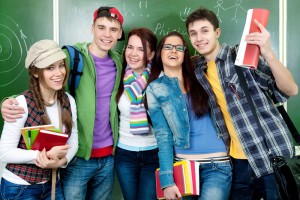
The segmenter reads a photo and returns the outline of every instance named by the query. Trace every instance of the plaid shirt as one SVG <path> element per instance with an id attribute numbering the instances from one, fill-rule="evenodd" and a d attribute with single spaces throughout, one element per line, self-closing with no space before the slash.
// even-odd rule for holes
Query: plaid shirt
<path id="1" fill-rule="evenodd" d="M 225 44 L 221 48 L 215 61 L 221 86 L 226 98 L 227 108 L 229 112 L 240 142 L 249 162 L 257 177 L 269 174 L 273 172 L 272 166 L 270 160 L 270 155 L 274 156 L 281 155 L 285 157 L 292 157 L 293 151 L 289 132 L 287 127 L 280 114 L 269 97 L 273 94 L 279 102 L 283 102 L 287 100 L 287 96 L 280 91 L 276 86 L 275 80 L 268 65 L 264 59 L 260 57 L 258 68 L 254 70 L 243 68 L 243 72 L 245 76 L 257 113 L 260 122 L 263 129 L 264 133 L 259 133 L 257 125 L 247 101 L 243 90 L 240 85 L 234 66 L 231 55 L 232 48 Z M 196 66 L 195 73 L 199 81 L 209 95 L 209 102 L 211 109 L 219 134 L 224 140 L 229 149 L 230 137 L 224 121 L 222 113 L 219 107 L 215 96 L 208 81 L 205 76 L 205 72 L 207 68 L 206 62 L 203 56 L 196 60 Z"/>
<path id="2" fill-rule="evenodd" d="M 29 183 L 33 184 L 50 180 L 51 173 L 51 169 L 44 169 L 40 168 L 34 164 L 13 164 L 9 163 L 5 168 L 25 180 Z M 39 113 L 36 108 L 36 106 L 33 100 L 32 94 L 30 91 L 26 91 L 22 93 L 25 96 L 26 100 L 28 109 L 28 117 L 24 127 L 27 127 L 41 125 L 41 115 L 45 114 L 43 113 Z M 70 114 L 70 116 L 72 116 L 70 103 L 68 98 L 66 94 L 64 96 L 63 104 L 63 108 L 68 110 Z M 26 145 L 24 140 L 21 136 L 19 141 L 18 148 L 25 149 L 26 149 Z M 71 130 L 66 130 L 66 133 L 69 134 L 71 133 Z"/>

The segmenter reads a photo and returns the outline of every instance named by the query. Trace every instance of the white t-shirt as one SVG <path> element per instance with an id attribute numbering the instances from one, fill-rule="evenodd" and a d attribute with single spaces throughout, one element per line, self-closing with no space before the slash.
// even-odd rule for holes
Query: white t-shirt
<path id="1" fill-rule="evenodd" d="M 156 148 L 157 148 L 157 142 L 151 127 L 148 135 L 134 135 L 130 133 L 130 101 L 124 92 L 120 98 L 118 105 L 118 108 L 120 112 L 119 119 L 120 117 L 119 130 L 119 138 L 118 143 L 117 145 L 122 148 L 127 150 L 136 151 L 150 150 Z"/>
<path id="2" fill-rule="evenodd" d="M 17 119 L 16 122 L 11 123 L 5 122 L 4 124 L 0 142 L 0 161 L 4 163 L 25 164 L 34 164 L 34 160 L 37 158 L 38 152 L 37 150 L 29 150 L 17 148 L 21 135 L 20 128 L 23 128 L 25 124 L 28 117 L 28 110 L 26 100 L 23 94 L 15 98 L 18 102 L 19 106 L 23 108 L 25 112 L 22 116 L 22 118 Z M 75 101 L 73 97 L 67 93 L 66 94 L 68 95 L 70 102 L 72 114 L 72 120 L 73 126 L 71 135 L 67 142 L 71 147 L 68 151 L 66 157 L 68 163 L 74 157 L 77 151 L 78 147 L 78 142 L 77 119 L 77 111 Z M 53 125 L 57 128 L 59 128 L 58 106 L 56 102 L 55 104 L 49 107 L 46 107 L 46 111 L 50 119 L 52 125 Z M 6 169 L 4 169 L 2 177 L 11 182 L 17 184 L 30 185 L 28 182 Z M 66 129 L 63 127 L 63 131 Z"/>

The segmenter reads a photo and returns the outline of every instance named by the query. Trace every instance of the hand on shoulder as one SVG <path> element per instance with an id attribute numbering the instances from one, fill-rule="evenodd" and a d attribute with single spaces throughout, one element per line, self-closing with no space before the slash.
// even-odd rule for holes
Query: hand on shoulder
<path id="1" fill-rule="evenodd" d="M 15 122 L 16 120 L 17 119 L 22 117 L 22 114 L 24 114 L 24 109 L 18 105 L 18 101 L 16 99 L 12 98 L 8 98 L 2 102 L 1 108 L 1 112 L 3 119 L 7 122 Z"/>

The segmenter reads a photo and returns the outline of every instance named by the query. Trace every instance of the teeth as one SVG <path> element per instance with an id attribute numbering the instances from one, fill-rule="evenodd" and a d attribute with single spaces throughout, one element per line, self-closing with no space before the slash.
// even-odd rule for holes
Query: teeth
<path id="1" fill-rule="evenodd" d="M 107 43 L 111 43 L 111 41 L 109 40 L 101 40 L 102 42 Z"/>
<path id="2" fill-rule="evenodd" d="M 134 62 L 138 62 L 140 60 L 130 58 L 130 61 Z"/>

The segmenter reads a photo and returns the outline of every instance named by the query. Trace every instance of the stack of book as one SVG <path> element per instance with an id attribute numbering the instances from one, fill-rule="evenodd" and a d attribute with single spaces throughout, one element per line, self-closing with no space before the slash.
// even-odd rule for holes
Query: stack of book
<path id="1" fill-rule="evenodd" d="M 178 162 L 174 163 L 173 168 L 173 173 L 174 181 L 179 190 L 182 195 L 182 196 L 199 195 L 200 193 L 200 187 L 199 182 L 200 178 L 199 171 L 199 163 L 193 161 L 183 160 Z M 164 199 L 164 193 L 161 187 L 159 176 L 159 173 L 160 169 L 158 168 L 155 173 L 156 179 L 156 188 L 157 198 L 160 199 Z"/>
<path id="2" fill-rule="evenodd" d="M 52 125 L 40 125 L 42 126 L 37 126 L 27 127 L 21 128 L 21 133 L 26 145 L 26 148 L 30 150 L 37 150 L 41 151 L 45 148 L 47 152 L 50 149 L 55 146 L 65 145 L 68 139 L 68 135 L 63 133 L 58 129 L 57 129 Z"/>

